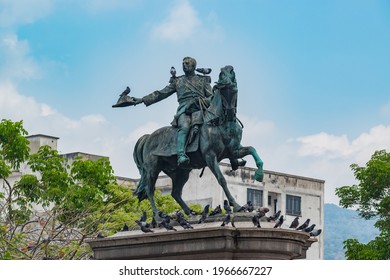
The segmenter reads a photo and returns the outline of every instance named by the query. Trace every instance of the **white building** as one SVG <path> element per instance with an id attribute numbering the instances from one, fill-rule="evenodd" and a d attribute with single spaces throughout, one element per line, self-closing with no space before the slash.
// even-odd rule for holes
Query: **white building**
<path id="1" fill-rule="evenodd" d="M 280 209 L 285 219 L 282 228 L 288 228 L 294 218 L 299 215 L 300 225 L 308 218 L 310 218 L 310 224 L 316 224 L 316 229 L 324 229 L 324 185 L 325 181 L 316 179 L 266 170 L 263 182 L 257 182 L 254 178 L 255 168 L 246 167 L 242 167 L 235 171 L 232 171 L 229 164 L 224 163 L 220 163 L 220 167 L 226 179 L 230 191 L 238 203 L 242 205 L 251 200 L 256 207 L 264 206 L 270 209 L 268 216 L 273 214 Z M 183 189 L 182 197 L 189 204 L 200 204 L 203 206 L 209 204 L 211 208 L 221 205 L 226 198 L 222 188 L 210 170 L 206 168 L 202 177 L 198 178 L 202 170 L 194 170 L 190 173 L 190 177 Z M 322 233 L 318 238 L 318 242 L 314 243 L 307 252 L 307 259 L 323 259 L 324 253 L 324 237 Z M 171 192 L 171 179 L 167 176 L 161 176 L 156 184 L 156 188 L 161 189 L 164 194 Z"/>

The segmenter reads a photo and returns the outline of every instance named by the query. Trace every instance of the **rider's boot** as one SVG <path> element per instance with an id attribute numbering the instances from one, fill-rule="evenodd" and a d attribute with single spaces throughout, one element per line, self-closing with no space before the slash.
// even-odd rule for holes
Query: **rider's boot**
<path id="1" fill-rule="evenodd" d="M 185 130 L 181 130 L 181 128 L 178 132 L 177 137 L 177 152 L 178 162 L 178 166 L 182 166 L 188 164 L 189 164 L 190 160 L 188 156 L 185 153 L 185 148 L 188 135 L 187 131 Z"/>

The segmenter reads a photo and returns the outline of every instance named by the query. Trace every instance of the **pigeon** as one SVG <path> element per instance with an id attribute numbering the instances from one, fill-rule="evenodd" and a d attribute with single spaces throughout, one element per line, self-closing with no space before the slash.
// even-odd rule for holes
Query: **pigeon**
<path id="1" fill-rule="evenodd" d="M 310 232 L 310 236 L 311 236 L 315 237 L 320 235 L 322 231 L 323 230 L 319 229 L 318 230 Z"/>
<path id="2" fill-rule="evenodd" d="M 139 221 L 144 222 L 146 222 L 147 216 L 145 211 L 143 211 L 143 213 L 139 220 Z"/>
<path id="3" fill-rule="evenodd" d="M 166 214 L 161 211 L 158 211 L 158 216 L 164 220 L 169 223 L 172 218 L 172 217 Z"/>
<path id="4" fill-rule="evenodd" d="M 266 213 L 270 212 L 269 211 L 269 208 L 265 207 L 261 207 L 255 212 L 258 212 L 259 219 L 266 215 Z"/>
<path id="5" fill-rule="evenodd" d="M 121 231 L 129 231 L 129 226 L 128 228 L 127 224 L 125 224 L 122 229 Z"/>
<path id="6" fill-rule="evenodd" d="M 232 210 L 230 206 L 228 201 L 226 200 L 224 200 L 224 206 L 223 206 L 226 213 L 227 214 L 231 214 L 232 212 Z"/>
<path id="7" fill-rule="evenodd" d="M 170 75 L 171 73 L 172 77 L 176 77 L 176 71 L 175 67 L 172 66 L 170 70 Z"/>
<path id="8" fill-rule="evenodd" d="M 210 212 L 209 216 L 215 216 L 213 215 L 221 214 L 222 212 L 221 206 L 219 204 L 214 210 Z"/>
<path id="9" fill-rule="evenodd" d="M 307 219 L 303 224 L 299 226 L 296 230 L 303 230 L 308 227 L 309 223 L 310 223 L 310 219 Z"/>
<path id="10" fill-rule="evenodd" d="M 209 207 L 211 206 L 207 205 L 206 205 L 203 210 L 201 214 L 201 217 L 198 222 L 199 224 L 204 222 L 206 219 L 209 212 Z"/>
<path id="11" fill-rule="evenodd" d="M 155 219 L 155 217 L 153 217 L 152 220 L 151 224 L 153 228 L 156 228 L 158 224 L 157 223 Z"/>
<path id="12" fill-rule="evenodd" d="M 180 225 L 181 226 L 185 229 L 193 229 L 193 228 L 189 222 L 183 218 L 181 218 L 178 220 L 177 221 Z"/>
<path id="13" fill-rule="evenodd" d="M 267 218 L 268 223 L 269 222 L 272 221 L 276 221 L 279 217 L 281 213 L 281 210 L 280 210 L 278 211 L 274 214 L 274 215 Z"/>
<path id="14" fill-rule="evenodd" d="M 254 226 L 261 228 L 260 221 L 260 219 L 259 214 L 255 214 L 252 218 L 252 223 L 253 221 Z"/>
<path id="15" fill-rule="evenodd" d="M 313 231 L 315 226 L 317 225 L 313 224 L 304 229 L 305 232 L 309 233 Z"/>
<path id="16" fill-rule="evenodd" d="M 223 222 L 221 225 L 222 226 L 228 225 L 230 222 L 232 226 L 235 227 L 234 223 L 231 218 L 231 216 L 232 215 L 228 214 L 224 217 Z"/>
<path id="17" fill-rule="evenodd" d="M 203 75 L 207 75 L 211 73 L 212 71 L 212 69 L 210 68 L 197 68 L 196 71 L 203 74 Z"/>
<path id="18" fill-rule="evenodd" d="M 296 229 L 298 227 L 299 223 L 299 216 L 296 216 L 296 217 L 292 222 L 289 228 Z"/>
<path id="19" fill-rule="evenodd" d="M 254 208 L 254 207 L 251 201 L 248 201 L 247 204 L 243 205 L 238 211 L 239 212 L 253 212 Z"/>
<path id="20" fill-rule="evenodd" d="M 179 224 L 181 226 L 185 229 L 193 229 L 193 228 L 188 221 L 184 218 L 184 214 L 182 212 L 178 211 L 177 211 L 175 215 L 176 219 L 176 220 Z"/>
<path id="21" fill-rule="evenodd" d="M 169 224 L 170 223 L 166 221 L 168 220 L 162 220 L 159 224 L 160 228 L 161 226 L 164 227 L 168 231 L 170 230 L 177 231 L 173 226 Z"/>
<path id="22" fill-rule="evenodd" d="M 128 85 L 125 90 L 119 95 L 122 96 L 127 96 L 130 92 L 131 90 Z"/>
<path id="23" fill-rule="evenodd" d="M 274 228 L 280 228 L 283 223 L 284 219 L 283 215 L 282 214 L 274 226 Z"/>
<path id="24" fill-rule="evenodd" d="M 135 221 L 140 227 L 142 232 L 146 233 L 150 232 L 154 233 L 153 232 L 150 227 L 152 226 L 148 223 L 144 221 L 136 220 Z"/>
<path id="25" fill-rule="evenodd" d="M 173 218 L 176 220 L 180 220 L 178 219 L 184 218 L 184 214 L 180 211 L 178 210 L 174 213 Z"/>

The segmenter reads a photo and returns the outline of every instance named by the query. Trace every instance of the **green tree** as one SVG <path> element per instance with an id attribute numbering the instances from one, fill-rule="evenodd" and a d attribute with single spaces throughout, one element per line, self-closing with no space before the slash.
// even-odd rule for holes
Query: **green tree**
<path id="1" fill-rule="evenodd" d="M 352 163 L 351 167 L 358 182 L 358 185 L 344 186 L 336 189 L 336 193 L 340 199 L 340 205 L 346 208 L 356 208 L 360 216 L 366 219 L 376 218 L 377 220 L 374 225 L 379 229 L 380 233 L 375 239 L 365 244 L 361 244 L 357 239 L 348 239 L 344 241 L 345 254 L 347 259 L 360 260 L 385 260 L 390 259 L 390 154 L 384 150 L 380 150 L 375 152 L 365 166 L 362 167 Z"/>
<path id="2" fill-rule="evenodd" d="M 80 157 L 76 158 L 71 162 L 56 151 L 47 146 L 43 146 L 34 154 L 29 154 L 28 140 L 23 136 L 28 133 L 23 129 L 22 122 L 14 123 L 8 120 L 3 120 L 0 124 L 0 182 L 4 182 L 0 189 L 0 259 L 86 259 L 92 257 L 90 247 L 85 241 L 89 238 L 95 238 L 98 233 L 105 235 L 111 235 L 121 230 L 125 223 L 130 227 L 137 226 L 134 221 L 140 217 L 143 211 L 147 211 L 150 221 L 152 214 L 150 204 L 146 201 L 139 203 L 129 187 L 118 185 L 111 166 L 107 158 L 102 158 L 96 161 L 86 160 Z M 170 196 L 163 196 L 156 191 L 156 200 L 162 210 L 168 214 L 179 207 Z M 32 170 L 31 174 L 23 174 L 17 182 L 11 182 L 9 178 L 22 164 L 26 164 Z"/>

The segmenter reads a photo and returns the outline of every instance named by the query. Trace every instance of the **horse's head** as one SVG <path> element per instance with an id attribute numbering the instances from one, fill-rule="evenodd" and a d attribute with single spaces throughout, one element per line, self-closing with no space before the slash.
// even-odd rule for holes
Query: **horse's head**
<path id="1" fill-rule="evenodd" d="M 231 66 L 229 65 L 222 68 L 221 69 L 221 73 L 220 71 L 218 82 L 216 82 L 216 88 L 222 90 L 226 90 L 228 89 L 237 91 L 237 84 L 235 76 L 234 68 Z"/>
<path id="2" fill-rule="evenodd" d="M 237 83 L 233 66 L 228 65 L 222 68 L 220 73 L 218 81 L 214 87 L 214 92 L 218 91 L 221 96 L 223 109 L 226 121 L 231 121 L 235 120 L 237 103 Z"/>

